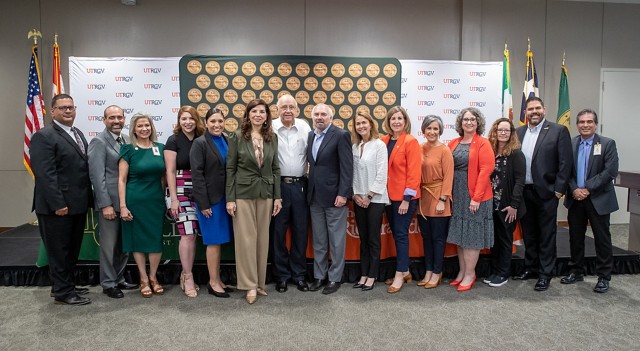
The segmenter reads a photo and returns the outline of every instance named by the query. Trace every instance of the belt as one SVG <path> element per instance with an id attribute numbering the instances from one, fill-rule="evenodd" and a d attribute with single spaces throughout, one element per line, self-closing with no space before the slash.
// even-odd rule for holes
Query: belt
<path id="1" fill-rule="evenodd" d="M 281 176 L 281 181 L 287 184 L 289 184 L 306 180 L 306 177 L 291 177 L 283 176 L 282 178 Z"/>

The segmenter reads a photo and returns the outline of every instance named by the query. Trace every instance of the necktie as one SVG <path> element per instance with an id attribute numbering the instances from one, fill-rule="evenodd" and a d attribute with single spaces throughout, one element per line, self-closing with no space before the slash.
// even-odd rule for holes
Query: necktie
<path id="1" fill-rule="evenodd" d="M 581 141 L 579 149 L 578 157 L 577 162 L 577 186 L 580 188 L 584 188 L 585 186 L 586 175 L 588 159 L 589 143 L 586 141 Z"/>
<path id="2" fill-rule="evenodd" d="M 77 130 L 78 129 L 71 127 L 72 131 L 73 131 L 76 142 L 78 145 L 83 155 L 87 154 L 86 153 L 84 145 L 82 140 Z"/>
<path id="3" fill-rule="evenodd" d="M 125 144 L 125 143 L 122 137 L 120 136 L 119 135 L 116 139 L 116 142 L 121 146 Z"/>

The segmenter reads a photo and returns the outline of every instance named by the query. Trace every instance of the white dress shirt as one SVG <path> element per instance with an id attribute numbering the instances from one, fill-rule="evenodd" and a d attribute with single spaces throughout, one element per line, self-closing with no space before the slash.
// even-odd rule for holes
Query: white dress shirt
<path id="1" fill-rule="evenodd" d="M 310 126 L 305 122 L 295 118 L 292 126 L 288 128 L 284 126 L 279 118 L 272 120 L 272 128 L 278 136 L 278 156 L 282 177 L 301 177 L 305 175 L 307 170 L 307 158 L 306 153 L 309 134 L 311 130 Z"/>
<path id="2" fill-rule="evenodd" d="M 522 149 L 521 149 L 525 156 L 526 162 L 526 173 L 525 184 L 533 184 L 532 174 L 531 170 L 532 164 L 532 159 L 535 148 L 536 143 L 538 139 L 542 126 L 545 120 L 543 118 L 538 125 L 532 128 L 528 124 L 522 143 Z"/>
<path id="3" fill-rule="evenodd" d="M 390 204 L 387 189 L 388 163 L 387 149 L 386 145 L 381 139 L 374 139 L 364 144 L 362 154 L 360 154 L 360 148 L 362 143 L 352 146 L 352 150 L 354 162 L 353 169 L 354 169 L 353 182 L 353 193 L 362 196 L 366 196 L 370 191 L 376 193 L 370 202 Z"/>

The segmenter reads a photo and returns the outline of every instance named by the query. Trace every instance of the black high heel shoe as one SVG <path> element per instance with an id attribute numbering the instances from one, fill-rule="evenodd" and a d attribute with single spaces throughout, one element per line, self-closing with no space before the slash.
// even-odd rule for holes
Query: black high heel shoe
<path id="1" fill-rule="evenodd" d="M 354 289 L 360 289 L 364 287 L 365 285 L 361 283 L 358 282 L 356 283 L 352 286 Z"/>
<path id="2" fill-rule="evenodd" d="M 224 292 L 218 292 L 213 289 L 210 284 L 211 283 L 207 283 L 208 293 L 215 296 L 215 297 L 222 298 L 229 298 L 230 296 L 226 291 Z"/>
<path id="3" fill-rule="evenodd" d="M 374 286 L 375 286 L 375 282 L 370 286 L 369 286 L 365 284 L 362 285 L 362 291 L 368 291 L 373 290 Z"/>

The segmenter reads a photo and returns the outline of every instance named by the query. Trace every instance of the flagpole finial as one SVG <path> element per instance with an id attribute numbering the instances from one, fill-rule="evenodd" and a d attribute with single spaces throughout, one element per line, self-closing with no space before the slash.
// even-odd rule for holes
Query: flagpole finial
<path id="1" fill-rule="evenodd" d="M 504 49 L 506 52 L 508 50 L 507 46 L 507 42 L 505 40 Z"/>
<path id="2" fill-rule="evenodd" d="M 38 37 L 42 37 L 41 32 L 36 29 L 31 29 L 28 33 L 28 39 L 31 39 L 33 36 L 34 44 L 35 45 L 37 45 Z"/>
<path id="3" fill-rule="evenodd" d="M 531 48 L 530 39 L 528 36 L 528 51 L 532 50 L 529 48 Z"/>
<path id="4" fill-rule="evenodd" d="M 566 53 L 563 49 L 562 65 L 563 66 L 565 65 L 565 61 Z"/>
<path id="5" fill-rule="evenodd" d="M 58 44 L 58 35 L 56 32 L 54 35 L 54 44 Z"/>

